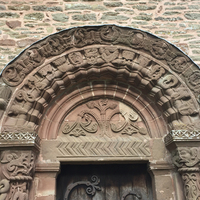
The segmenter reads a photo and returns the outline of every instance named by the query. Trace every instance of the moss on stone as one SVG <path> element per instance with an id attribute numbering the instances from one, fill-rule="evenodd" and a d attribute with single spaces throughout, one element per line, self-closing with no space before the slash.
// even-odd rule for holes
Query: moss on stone
<path id="1" fill-rule="evenodd" d="M 21 11 L 25 10 L 27 10 L 25 11 L 30 10 L 30 6 L 26 5 L 14 5 L 12 6 L 8 6 L 8 9 L 11 10 Z"/>
<path id="2" fill-rule="evenodd" d="M 81 15 L 73 15 L 72 18 L 73 20 L 80 21 L 96 21 L 96 15 L 94 14 L 85 14 Z"/>
<path id="3" fill-rule="evenodd" d="M 29 14 L 26 14 L 24 17 L 24 19 L 31 20 L 40 20 L 40 21 L 44 18 L 44 14 L 42 13 L 33 13 Z"/>
<path id="4" fill-rule="evenodd" d="M 63 13 L 55 13 L 57 14 L 52 14 L 52 17 L 54 21 L 65 22 L 67 22 L 69 18 L 70 17 Z"/>
<path id="5" fill-rule="evenodd" d="M 19 18 L 20 16 L 18 14 L 9 12 L 3 12 L 5 13 L 0 13 L 0 18 Z"/>
<path id="6" fill-rule="evenodd" d="M 34 9 L 32 10 L 39 11 L 52 11 L 50 12 L 59 11 L 63 11 L 62 7 L 56 6 L 50 7 L 43 5 L 37 5 L 39 6 L 35 6 L 31 7 Z"/>
<path id="7" fill-rule="evenodd" d="M 119 2 L 104 2 L 104 5 L 108 7 L 119 7 L 123 6 L 123 3 Z"/>

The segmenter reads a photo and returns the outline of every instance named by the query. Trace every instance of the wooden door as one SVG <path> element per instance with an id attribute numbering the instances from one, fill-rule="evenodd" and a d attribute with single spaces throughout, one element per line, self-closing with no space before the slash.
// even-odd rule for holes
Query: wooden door
<path id="1" fill-rule="evenodd" d="M 57 179 L 57 195 L 56 200 L 153 200 L 152 195 L 151 178 L 147 172 L 147 168 L 145 164 L 139 164 L 133 165 L 125 164 L 121 165 L 115 164 L 109 165 L 63 165 L 61 168 L 61 172 Z"/>

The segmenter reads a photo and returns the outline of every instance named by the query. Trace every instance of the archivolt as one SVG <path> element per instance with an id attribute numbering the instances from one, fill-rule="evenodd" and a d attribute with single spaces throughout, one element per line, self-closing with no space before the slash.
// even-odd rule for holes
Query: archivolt
<path id="1" fill-rule="evenodd" d="M 200 82 L 197 80 L 200 76 L 200 72 L 198 68 L 190 59 L 174 46 L 159 38 L 139 30 L 108 25 L 108 26 L 85 27 L 69 29 L 50 36 L 34 44 L 27 49 L 14 60 L 6 66 L 2 74 L 2 79 L 13 91 L 12 97 L 2 118 L 3 131 L 21 130 L 23 129 L 32 131 L 37 129 L 41 121 L 43 114 L 47 109 L 50 104 L 55 103 L 57 98 L 61 98 L 65 94 L 71 90 L 79 84 L 82 88 L 85 83 L 93 83 L 98 80 L 102 80 L 106 81 L 110 84 L 112 79 L 121 84 L 125 83 L 128 91 L 132 91 L 136 88 L 155 102 L 160 107 L 162 107 L 164 116 L 170 129 L 184 129 L 195 130 L 199 129 L 199 106 L 196 100 L 198 98 Z M 123 102 L 123 98 L 118 99 Z"/>

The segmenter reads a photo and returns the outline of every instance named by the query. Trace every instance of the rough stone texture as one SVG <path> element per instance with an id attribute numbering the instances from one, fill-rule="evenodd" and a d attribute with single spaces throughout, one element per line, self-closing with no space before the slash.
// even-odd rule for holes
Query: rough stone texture
<path id="1" fill-rule="evenodd" d="M 6 39 L 4 40 L 0 40 L 0 46 L 15 46 L 15 40 L 10 39 Z"/>
<path id="2" fill-rule="evenodd" d="M 21 21 L 16 21 L 18 20 L 14 21 L 6 21 L 6 25 L 10 28 L 13 29 L 17 27 L 21 27 Z"/>
<path id="3" fill-rule="evenodd" d="M 52 14 L 52 16 L 53 20 L 63 22 L 67 22 L 69 18 L 66 14 L 62 13 L 55 13 L 57 14 Z"/>
<path id="4" fill-rule="evenodd" d="M 42 13 L 30 13 L 32 14 L 28 14 L 24 16 L 24 19 L 31 20 L 40 20 L 40 21 L 44 18 L 44 14 Z"/>
<path id="5" fill-rule="evenodd" d="M 26 11 L 30 10 L 30 6 L 24 5 L 14 5 L 12 6 L 8 6 L 9 11 L 10 10 L 14 10 L 19 11 L 26 10 Z"/>
<path id="6" fill-rule="evenodd" d="M 82 15 L 73 15 L 72 18 L 73 20 L 82 21 L 96 21 L 96 15 L 94 14 L 86 14 Z"/>

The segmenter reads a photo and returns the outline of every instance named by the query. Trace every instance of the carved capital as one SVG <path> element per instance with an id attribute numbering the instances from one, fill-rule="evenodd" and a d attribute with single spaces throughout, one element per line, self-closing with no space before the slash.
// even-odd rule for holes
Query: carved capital
<path id="1" fill-rule="evenodd" d="M 36 159 L 39 152 L 40 140 L 36 133 L 24 132 L 17 132 L 19 131 L 13 132 L 5 131 L 0 134 L 1 151 L 0 160 L 0 184 L 5 188 L 0 190 L 0 200 L 2 195 L 2 199 L 17 200 L 15 199 L 24 200 L 29 200 L 29 192 L 31 183 L 33 179 L 35 168 Z"/>
<path id="2" fill-rule="evenodd" d="M 31 150 L 4 150 L 6 151 L 2 151 L 1 156 L 0 165 L 1 163 L 1 180 L 2 184 L 5 189 L 4 192 L 0 193 L 0 198 L 2 194 L 7 198 L 10 200 L 20 199 L 21 200 L 28 200 L 29 191 L 31 182 L 32 181 L 35 169 L 35 164 L 36 158 L 37 156 L 35 152 Z"/>
<path id="3" fill-rule="evenodd" d="M 198 200 L 200 197 L 200 164 L 199 166 L 200 161 L 200 157 L 199 136 L 199 132 L 197 131 L 179 130 L 173 130 L 165 137 L 165 141 L 166 145 L 171 152 L 172 154 L 172 160 L 177 169 L 181 176 L 183 181 L 184 189 L 186 200 Z"/>

